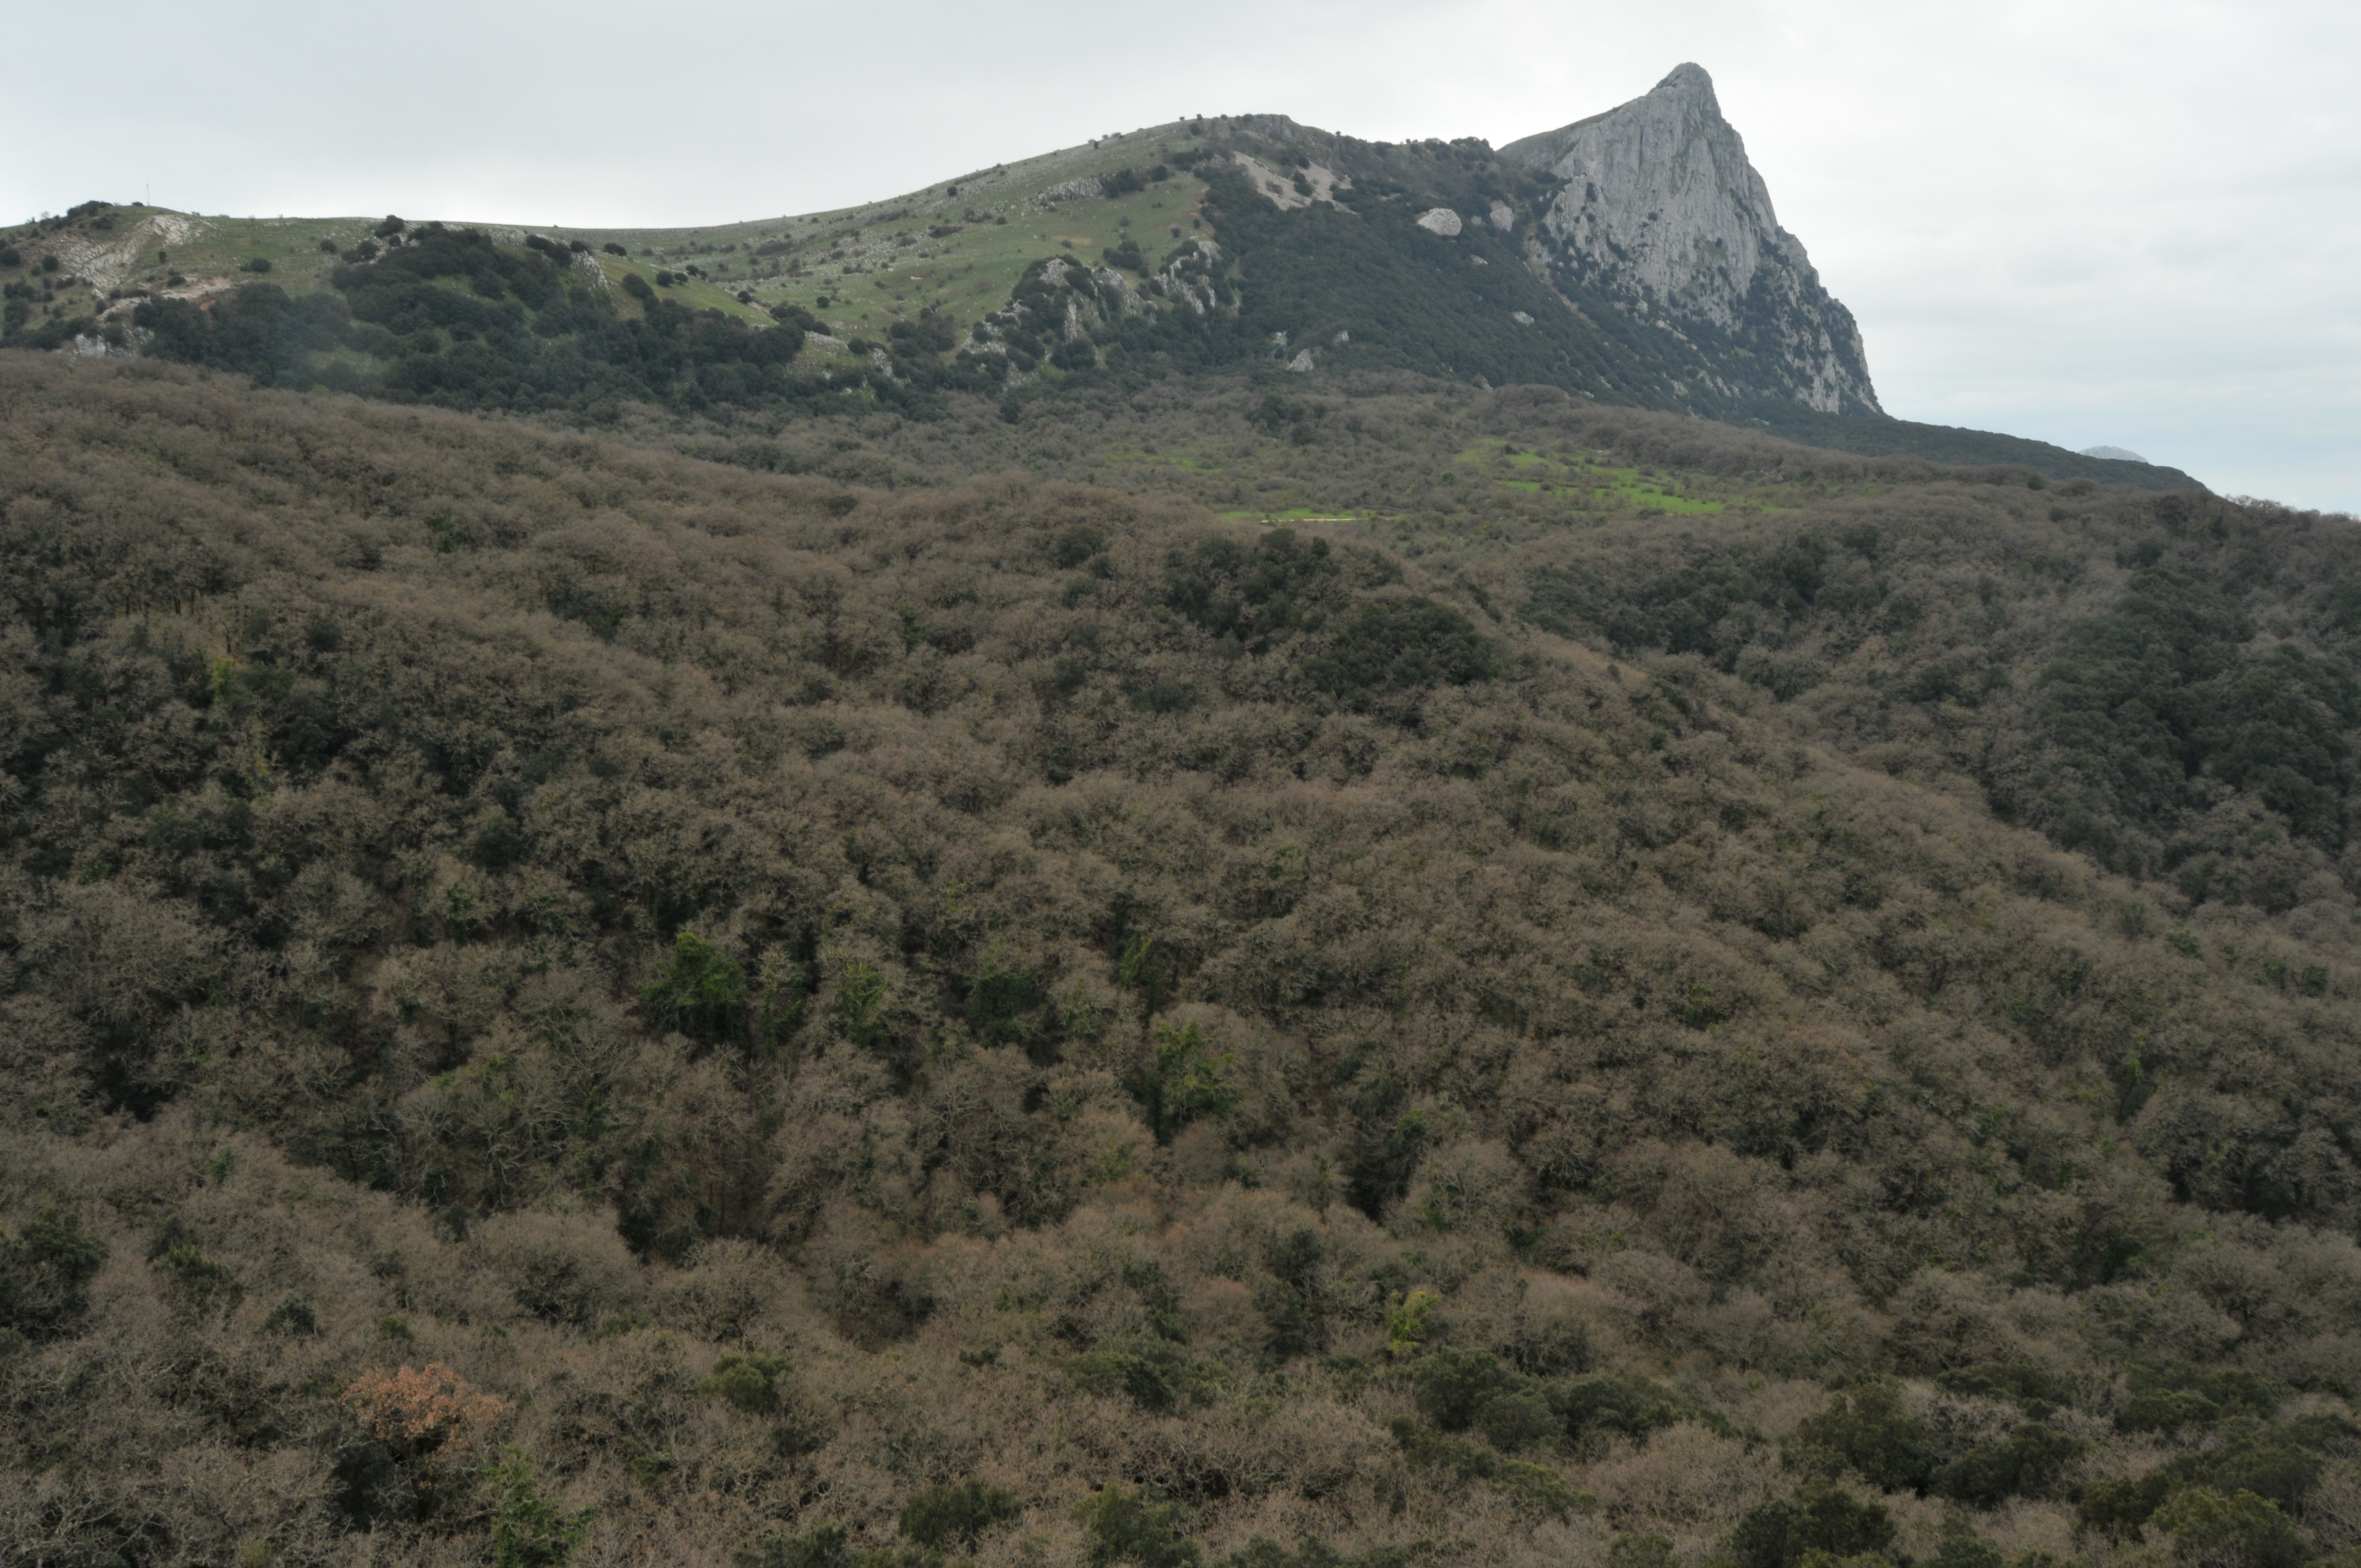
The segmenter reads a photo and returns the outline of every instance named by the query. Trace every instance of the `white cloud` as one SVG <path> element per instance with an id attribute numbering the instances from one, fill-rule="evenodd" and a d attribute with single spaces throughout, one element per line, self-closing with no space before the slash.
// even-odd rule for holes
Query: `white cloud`
<path id="1" fill-rule="evenodd" d="M 1707 66 L 1790 227 L 1862 323 L 1882 397 L 1905 417 L 1989 426 L 2077 445 L 2111 442 L 2189 468 L 2219 488 L 2361 510 L 2361 303 L 2348 279 L 2361 234 L 2361 103 L 2348 84 L 2361 53 L 2361 8 L 2301 0 L 1932 5 L 1844 0 L 1664 0 L 1647 6 L 1310 0 L 1104 9 L 952 1 L 826 7 L 726 0 L 695 10 L 610 1 L 329 9 L 276 0 L 202 10 L 138 0 L 112 11 L 103 69 L 23 71 L 9 102 L 14 157 L 0 166 L 0 210 L 20 217 L 99 194 L 212 211 L 381 213 L 582 224 L 714 222 L 849 204 L 1102 133 L 1190 114 L 1268 110 L 1372 138 L 1479 134 L 1498 143 L 1600 110 L 1643 91 L 1683 59 Z M 48 7 L 14 24 L 22 60 L 80 60 L 91 49 L 85 17 Z"/>

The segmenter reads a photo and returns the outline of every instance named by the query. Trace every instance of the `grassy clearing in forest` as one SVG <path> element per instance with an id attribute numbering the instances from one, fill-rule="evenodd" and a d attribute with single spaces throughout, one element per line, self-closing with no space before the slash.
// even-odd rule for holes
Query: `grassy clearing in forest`
<path id="1" fill-rule="evenodd" d="M 1521 448 L 1503 439 L 1469 445 L 1454 455 L 1455 464 L 1489 477 L 1494 488 L 1534 496 L 1564 499 L 1585 498 L 1636 510 L 1683 515 L 1713 515 L 1726 510 L 1732 502 L 1727 498 L 1694 493 L 1699 489 L 1726 489 L 1699 476 L 1669 477 L 1637 467 L 1614 467 L 1605 454 L 1559 451 L 1545 453 Z"/>

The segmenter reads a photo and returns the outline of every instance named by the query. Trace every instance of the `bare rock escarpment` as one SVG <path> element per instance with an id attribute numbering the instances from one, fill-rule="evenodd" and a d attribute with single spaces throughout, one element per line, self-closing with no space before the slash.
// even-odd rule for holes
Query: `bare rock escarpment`
<path id="1" fill-rule="evenodd" d="M 1880 413 L 1858 327 L 1849 311 L 1825 290 L 1800 241 L 1779 226 L 1765 183 L 1749 161 L 1740 135 L 1720 114 L 1709 75 L 1696 64 L 1681 64 L 1645 96 L 1567 126 L 1510 143 L 1502 156 L 1564 181 L 1530 242 L 1569 296 L 1606 302 L 1687 340 L 1722 396 L 1792 398 L 1826 413 Z"/>

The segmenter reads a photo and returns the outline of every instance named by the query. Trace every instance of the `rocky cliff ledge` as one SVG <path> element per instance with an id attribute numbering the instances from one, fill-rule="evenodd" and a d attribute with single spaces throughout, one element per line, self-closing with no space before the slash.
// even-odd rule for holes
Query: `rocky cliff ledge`
<path id="1" fill-rule="evenodd" d="M 1720 113 L 1710 77 L 1696 64 L 1682 64 L 1646 95 L 1588 119 L 1510 144 L 1502 154 L 1564 182 L 1530 243 L 1572 298 L 1605 302 L 1690 341 L 1708 366 L 1714 390 L 1727 397 L 1790 397 L 1827 413 L 1881 413 L 1851 313 L 1824 290 L 1801 242 L 1778 225 L 1766 186 L 1747 159 L 1742 139 Z"/>

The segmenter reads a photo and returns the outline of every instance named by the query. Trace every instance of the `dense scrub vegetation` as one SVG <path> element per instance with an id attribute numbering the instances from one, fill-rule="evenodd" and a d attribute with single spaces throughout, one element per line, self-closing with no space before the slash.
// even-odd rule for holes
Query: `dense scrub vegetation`
<path id="1" fill-rule="evenodd" d="M 26 1562 L 1070 1563 L 1297 1568 L 1430 1563 L 2303 1563 L 2361 1546 L 2355 937 L 2344 859 L 2345 521 L 1813 454 L 1678 419 L 1401 389 L 1321 412 L 1249 385 L 1211 400 L 1192 438 L 1312 494 L 1415 463 L 1463 477 L 1368 524 L 1272 528 L 1109 488 L 972 475 L 995 452 L 1108 470 L 1154 410 L 951 407 L 949 419 L 634 428 L 732 461 L 175 369 L 0 356 L 0 1541 Z M 1653 473 L 1712 516 L 1488 486 L 1542 452 L 1556 473 Z M 2209 881 L 2172 859 L 2195 821 L 2242 825 Z"/>
<path id="2" fill-rule="evenodd" d="M 1625 524 L 1513 546 L 1493 569 L 1503 587 L 1522 586 L 1527 619 L 1625 650 L 1648 649 L 1702 661 L 1795 705 L 1806 729 L 1897 771 L 1941 772 L 1979 789 L 1997 811 L 2129 875 L 2170 882 L 2190 904 L 2249 903 L 2283 912 L 2328 884 L 2361 886 L 2361 859 L 2351 856 L 2361 696 L 2354 676 L 2356 579 L 2349 521 L 2202 496 L 2136 498 L 2077 483 L 2047 491 L 2004 473 L 1997 483 L 1863 493 L 1801 519 L 1761 518 L 1667 529 Z"/>
<path id="3" fill-rule="evenodd" d="M 918 424 L 856 421 L 686 440 L 685 449 L 754 467 L 909 485 L 1013 467 L 1279 515 L 1353 516 L 1428 567 L 1497 594 L 1534 624 L 1610 649 L 1700 659 L 1794 708 L 1784 718 L 1883 767 L 1943 769 L 2001 811 L 2130 874 L 2171 879 L 2186 895 L 2290 907 L 2305 877 L 2361 875 L 2344 861 L 2357 724 L 2350 671 L 2361 593 L 2341 521 L 2195 493 L 2137 495 L 2009 466 L 1959 472 L 1898 455 L 1867 460 L 1803 450 L 1726 426 L 1598 407 L 1535 387 L 1470 395 L 1410 377 L 1347 377 L 1312 392 L 1296 376 L 1142 384 L 1126 399 L 1080 389 L 1029 403 L 1015 424 L 971 413 Z"/>
<path id="4" fill-rule="evenodd" d="M 840 394 L 842 386 L 792 372 L 809 319 L 759 329 L 714 311 L 692 312 L 639 280 L 635 310 L 622 313 L 596 269 L 577 265 L 565 248 L 535 236 L 522 246 L 499 246 L 480 231 L 428 225 L 351 252 L 331 276 L 334 291 L 291 297 L 275 284 L 254 282 L 203 302 L 168 297 L 143 302 L 132 314 L 147 351 L 172 360 L 243 373 L 261 384 L 303 389 L 314 385 L 448 407 L 581 414 L 610 420 L 623 401 L 653 402 L 693 411 L 717 405 L 770 405 Z"/>

